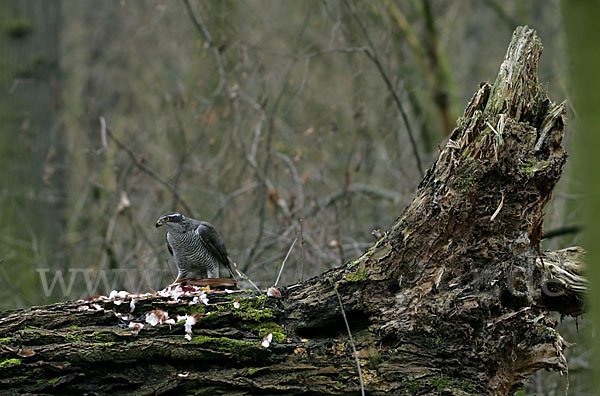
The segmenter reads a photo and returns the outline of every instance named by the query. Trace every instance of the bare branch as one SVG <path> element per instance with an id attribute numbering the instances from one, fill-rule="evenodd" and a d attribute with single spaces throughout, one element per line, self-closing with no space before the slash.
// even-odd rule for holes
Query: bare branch
<path id="1" fill-rule="evenodd" d="M 213 97 L 218 95 L 222 92 L 226 85 L 226 77 L 218 47 L 214 43 L 211 35 L 202 18 L 196 11 L 190 0 L 185 0 L 184 2 L 193 23 L 203 36 L 207 42 L 212 52 L 219 77 L 219 83 L 212 95 Z"/>
<path id="2" fill-rule="evenodd" d="M 274 284 L 274 286 L 277 286 L 278 283 L 286 262 L 294 246 L 298 239 L 298 234 L 297 234 L 284 259 L 281 265 L 281 267 L 279 271 L 279 273 L 276 280 Z"/>
<path id="3" fill-rule="evenodd" d="M 364 37 L 370 47 L 364 51 L 365 53 L 370 60 L 374 63 L 391 95 L 395 104 L 400 112 L 401 116 L 406 127 L 414 157 L 421 176 L 424 174 L 422 163 L 412 129 L 408 120 L 407 114 L 392 84 L 379 59 L 376 48 L 369 36 L 367 31 L 357 13 L 349 4 L 348 0 L 344 0 L 344 4 L 350 9 L 362 32 Z"/>
<path id="4" fill-rule="evenodd" d="M 126 152 L 136 167 L 142 171 L 162 185 L 173 194 L 173 195 L 182 205 L 188 214 L 192 217 L 194 216 L 194 212 L 179 193 L 176 188 L 157 174 L 148 166 L 138 159 L 133 150 L 119 140 L 112 132 L 110 128 L 106 128 L 106 132 L 109 137 L 117 144 L 117 146 Z"/>

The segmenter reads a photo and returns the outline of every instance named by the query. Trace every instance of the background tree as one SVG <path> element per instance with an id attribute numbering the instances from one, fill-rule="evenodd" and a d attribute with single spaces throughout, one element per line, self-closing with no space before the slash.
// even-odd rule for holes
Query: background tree
<path id="1" fill-rule="evenodd" d="M 0 137 L 0 183 L 2 187 L 0 198 L 0 213 L 2 224 L 2 239 L 0 254 L 3 264 L 0 271 L 3 287 L 3 306 L 28 305 L 37 302 L 48 301 L 48 297 L 65 298 L 59 294 L 38 299 L 35 295 L 39 279 L 35 271 L 37 266 L 55 269 L 60 269 L 64 259 L 59 249 L 53 249 L 59 243 L 64 224 L 61 211 L 65 209 L 67 180 L 63 162 L 65 153 L 64 131 L 59 113 L 62 107 L 59 68 L 61 7 L 59 2 L 30 1 L 22 2 L 2 1 L 0 5 L 0 43 L 2 54 L 0 61 L 0 123 L 2 130 Z"/>

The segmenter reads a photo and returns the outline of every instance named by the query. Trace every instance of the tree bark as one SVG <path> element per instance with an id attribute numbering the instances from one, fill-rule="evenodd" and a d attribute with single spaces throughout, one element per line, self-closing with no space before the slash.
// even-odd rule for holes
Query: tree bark
<path id="1" fill-rule="evenodd" d="M 543 213 L 567 158 L 561 144 L 565 122 L 565 105 L 550 102 L 537 80 L 536 66 L 543 47 L 532 28 L 517 28 L 494 84 L 483 83 L 472 98 L 450 139 L 420 184 L 415 197 L 388 232 L 358 259 L 308 280 L 282 289 L 280 298 L 248 292 L 193 292 L 178 297 L 170 293 L 108 297 L 0 313 L 0 387 L 4 392 L 159 395 L 170 394 L 357 394 L 360 388 L 358 372 L 341 310 L 347 317 L 356 347 L 366 393 L 373 395 L 483 395 L 488 394 L 509 395 L 519 388 L 525 376 L 542 368 L 567 371 L 563 350 L 566 345 L 548 314 L 551 310 L 574 316 L 582 312 L 587 283 L 582 276 L 582 251 L 576 248 L 540 253 Z M 188 341 L 184 321 L 150 325 L 163 310 L 173 319 L 178 315 L 194 315 L 188 321 Z M 130 323 L 145 323 L 135 335 Z"/>

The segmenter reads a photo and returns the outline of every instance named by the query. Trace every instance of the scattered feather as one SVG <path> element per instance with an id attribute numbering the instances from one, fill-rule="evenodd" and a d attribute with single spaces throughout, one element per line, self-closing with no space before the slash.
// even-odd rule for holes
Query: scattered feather
<path id="1" fill-rule="evenodd" d="M 185 332 L 189 334 L 191 334 L 193 325 L 195 325 L 197 321 L 194 315 L 187 315 L 186 321 L 185 324 Z"/>
<path id="2" fill-rule="evenodd" d="M 269 347 L 273 337 L 271 333 L 267 333 L 263 338 L 263 342 L 262 340 L 261 344 L 264 348 L 268 348 Z"/>
<path id="3" fill-rule="evenodd" d="M 135 309 L 136 302 L 135 298 L 132 298 L 130 302 L 130 313 L 132 313 Z"/>
<path id="4" fill-rule="evenodd" d="M 203 292 L 199 297 L 200 300 L 203 304 L 208 305 L 209 303 L 209 301 L 207 297 L 205 292 Z"/>
<path id="5" fill-rule="evenodd" d="M 117 297 L 121 299 L 125 299 L 129 294 L 127 291 L 120 291 L 112 290 L 109 295 L 108 299 L 113 299 Z"/>
<path id="6" fill-rule="evenodd" d="M 233 306 L 235 309 L 239 309 L 240 307 L 239 299 L 236 299 L 233 304 Z"/>
<path id="7" fill-rule="evenodd" d="M 161 324 L 165 323 L 168 319 L 168 312 L 158 309 L 156 309 L 146 313 L 146 316 L 145 321 L 152 326 L 156 326 L 157 324 Z"/>
<path id="8" fill-rule="evenodd" d="M 172 292 L 171 297 L 176 301 L 178 300 L 180 296 L 185 294 L 185 292 L 180 289 Z"/>
<path id="9" fill-rule="evenodd" d="M 124 315 L 118 312 L 114 312 L 115 316 L 121 320 L 126 321 L 130 320 L 128 315 Z"/>
<path id="10" fill-rule="evenodd" d="M 185 321 L 187 319 L 188 315 L 187 314 L 185 315 L 178 315 L 176 318 L 178 323 L 180 321 Z"/>
<path id="11" fill-rule="evenodd" d="M 280 298 L 281 298 L 281 292 L 275 287 L 269 287 L 267 291 L 267 296 L 271 297 Z"/>
<path id="12" fill-rule="evenodd" d="M 180 373 L 179 372 L 178 377 L 182 377 L 184 378 L 189 376 L 189 372 L 185 371 L 187 372 Z"/>
<path id="13" fill-rule="evenodd" d="M 133 335 L 137 335 L 144 326 L 142 323 L 130 322 L 128 327 L 132 329 L 132 333 Z"/>

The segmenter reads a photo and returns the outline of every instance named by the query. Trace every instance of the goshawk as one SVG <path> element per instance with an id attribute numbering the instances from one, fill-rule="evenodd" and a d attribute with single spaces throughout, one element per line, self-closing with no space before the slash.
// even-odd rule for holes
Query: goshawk
<path id="1" fill-rule="evenodd" d="M 156 222 L 156 227 L 165 226 L 167 230 L 166 238 L 168 250 L 173 256 L 175 264 L 178 270 L 178 275 L 176 281 L 187 278 L 194 279 L 219 278 L 219 266 L 224 265 L 234 279 L 233 272 L 223 240 L 212 224 L 183 216 L 182 214 L 174 212 L 162 215 Z"/>

